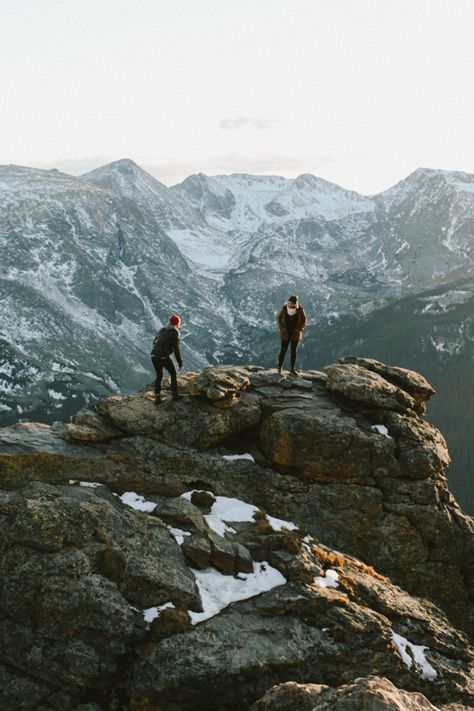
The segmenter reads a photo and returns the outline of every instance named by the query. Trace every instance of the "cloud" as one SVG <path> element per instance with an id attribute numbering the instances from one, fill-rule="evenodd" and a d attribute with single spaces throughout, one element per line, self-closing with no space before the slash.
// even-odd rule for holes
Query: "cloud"
<path id="1" fill-rule="evenodd" d="M 227 118 L 220 121 L 219 128 L 227 130 L 233 130 L 242 128 L 245 126 L 249 126 L 257 129 L 264 130 L 270 128 L 281 121 L 270 119 L 266 119 L 243 116 L 239 116 L 235 118 Z"/>

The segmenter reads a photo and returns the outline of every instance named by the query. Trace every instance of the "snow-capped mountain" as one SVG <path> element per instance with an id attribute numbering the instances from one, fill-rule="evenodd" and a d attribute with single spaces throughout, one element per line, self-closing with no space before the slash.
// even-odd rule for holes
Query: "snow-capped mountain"
<path id="1" fill-rule="evenodd" d="M 101 167 L 82 176 L 84 180 L 107 189 L 118 195 L 132 200 L 142 207 L 151 212 L 157 223 L 193 263 L 205 266 L 207 271 L 221 270 L 226 267 L 232 250 L 227 244 L 228 240 L 227 233 L 213 226 L 209 226 L 200 210 L 196 208 L 192 202 L 161 183 L 129 159 L 123 159 Z"/>
<path id="2" fill-rule="evenodd" d="M 141 386 L 152 378 L 149 359 L 150 343 L 156 330 L 173 310 L 182 313 L 186 324 L 183 331 L 185 361 L 188 367 L 203 365 L 220 349 L 217 343 L 231 340 L 223 312 L 215 316 L 215 304 L 219 302 L 215 282 L 194 274 L 174 243 L 157 223 L 151 211 L 134 201 L 90 182 L 54 171 L 47 171 L 11 166 L 0 168 L 0 236 L 1 352 L 0 369 L 1 415 L 8 420 L 40 413 L 42 417 L 62 416 L 71 406 L 102 393 Z M 194 341 L 188 345 L 186 337 L 190 328 Z"/>
<path id="3" fill-rule="evenodd" d="M 83 180 L 111 191 L 116 194 L 130 199 L 149 209 L 162 229 L 167 231 L 180 230 L 192 230 L 198 227 L 206 227 L 199 213 L 167 187 L 141 168 L 130 159 L 122 159 L 98 168 L 81 176 Z"/>
<path id="4" fill-rule="evenodd" d="M 423 169 L 418 169 L 397 185 L 373 198 L 377 205 L 376 219 L 383 241 L 378 254 L 384 265 L 384 272 L 400 283 L 404 293 L 432 287 L 447 274 L 472 263 L 474 256 L 473 226 L 474 204 L 474 176 L 465 173 Z"/>
<path id="5" fill-rule="evenodd" d="M 265 176 L 237 174 L 210 177 L 200 173 L 187 178 L 180 184 L 172 187 L 176 193 L 189 201 L 211 229 L 216 231 L 221 250 L 225 251 L 227 258 L 222 259 L 221 266 L 225 268 L 238 267 L 248 250 L 248 240 L 266 229 L 272 234 L 274 229 L 289 222 L 312 219 L 325 222 L 348 215 L 373 211 L 376 207 L 371 200 L 311 175 L 302 175 L 293 180 L 277 176 Z M 182 240 L 180 246 L 184 254 L 201 265 L 211 266 L 213 249 L 208 244 L 206 249 Z"/>
<path id="6" fill-rule="evenodd" d="M 201 173 L 190 177 L 173 188 L 179 195 L 185 195 L 209 223 L 227 231 L 234 230 L 245 232 L 255 232 L 262 224 L 309 218 L 331 220 L 359 212 L 371 211 L 375 208 L 373 202 L 369 199 L 309 174 L 303 174 L 294 179 L 289 179 L 278 176 L 265 176 L 236 174 L 208 177 Z"/>
<path id="7" fill-rule="evenodd" d="M 211 230 L 218 228 L 216 238 L 228 258 L 222 260 L 221 270 L 224 274 L 226 296 L 236 308 L 250 312 L 249 321 L 270 327 L 274 316 L 268 305 L 284 300 L 287 291 L 300 293 L 312 310 L 323 316 L 351 312 L 362 315 L 389 303 L 394 299 L 434 286 L 448 274 L 471 263 L 472 219 L 474 212 L 474 177 L 466 174 L 420 169 L 391 189 L 375 196 L 367 197 L 349 191 L 310 175 L 303 175 L 293 180 L 275 176 L 230 175 L 209 177 L 202 174 L 191 176 L 173 189 L 200 213 Z M 181 240 L 179 246 L 184 254 L 205 267 L 214 267 L 213 248 L 201 234 L 198 242 Z"/>

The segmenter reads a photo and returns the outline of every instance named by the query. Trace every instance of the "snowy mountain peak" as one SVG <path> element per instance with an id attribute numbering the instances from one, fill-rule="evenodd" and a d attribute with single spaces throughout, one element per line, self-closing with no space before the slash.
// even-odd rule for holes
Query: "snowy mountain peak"
<path id="1" fill-rule="evenodd" d="M 305 173 L 298 176 L 294 179 L 294 185 L 299 188 L 314 188 L 318 186 L 322 183 L 327 182 L 309 173 Z"/>
<path id="2" fill-rule="evenodd" d="M 470 193 L 474 195 L 474 175 L 458 171 L 450 171 L 438 169 L 418 168 L 397 184 L 373 197 L 379 202 L 388 206 L 399 203 L 407 199 L 411 199 L 415 196 L 421 201 L 427 201 L 439 198 L 442 194 L 446 197 L 450 196 L 455 199 L 462 198 L 464 193 Z"/>
<path id="3" fill-rule="evenodd" d="M 152 190 L 162 189 L 168 191 L 167 187 L 156 179 L 130 159 L 121 159 L 95 169 L 82 175 L 82 179 L 96 184 L 100 184 L 108 188 L 121 190 L 125 193 L 127 192 L 126 188 L 136 184 L 153 186 Z"/>
<path id="4" fill-rule="evenodd" d="M 132 159 L 126 158 L 122 158 L 105 165 L 101 167 L 105 168 L 121 170 L 134 170 L 143 171 Z"/>
<path id="5" fill-rule="evenodd" d="M 270 175 L 237 174 L 220 175 L 209 177 L 201 173 L 191 176 L 172 189 L 185 196 L 204 217 L 209 226 L 229 231 L 235 230 L 246 233 L 256 232 L 261 226 L 270 222 L 285 222 L 289 220 L 305 219 L 334 220 L 355 213 L 370 212 L 374 210 L 373 201 L 355 192 L 348 191 L 339 186 L 310 174 L 303 174 L 294 179 Z"/>
<path id="6" fill-rule="evenodd" d="M 191 204 L 139 166 L 130 159 L 123 159 L 103 166 L 83 175 L 82 179 L 107 189 L 123 197 L 133 200 L 138 204 L 150 210 L 159 226 L 169 234 L 174 236 L 174 231 L 193 230 L 203 227 L 202 217 L 196 212 Z"/>
<path id="7" fill-rule="evenodd" d="M 197 173 L 186 178 L 181 184 L 177 185 L 172 188 L 179 195 L 190 201 L 195 209 L 206 219 L 213 219 L 213 217 L 226 220 L 230 218 L 235 204 L 235 199 L 232 192 L 216 178 L 207 176 L 203 173 Z"/>

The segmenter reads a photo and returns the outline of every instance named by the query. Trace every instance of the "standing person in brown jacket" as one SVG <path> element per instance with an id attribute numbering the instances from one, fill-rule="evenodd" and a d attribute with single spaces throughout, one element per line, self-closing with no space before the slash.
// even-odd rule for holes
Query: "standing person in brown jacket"
<path id="1" fill-rule="evenodd" d="M 298 296 L 294 295 L 289 297 L 287 301 L 283 306 L 278 315 L 278 324 L 280 332 L 281 346 L 278 362 L 278 373 L 281 374 L 282 368 L 289 344 L 291 343 L 291 368 L 290 373 L 293 375 L 299 375 L 295 367 L 296 363 L 296 355 L 298 346 L 303 336 L 303 332 L 307 322 L 306 314 L 303 308 L 299 303 Z"/>

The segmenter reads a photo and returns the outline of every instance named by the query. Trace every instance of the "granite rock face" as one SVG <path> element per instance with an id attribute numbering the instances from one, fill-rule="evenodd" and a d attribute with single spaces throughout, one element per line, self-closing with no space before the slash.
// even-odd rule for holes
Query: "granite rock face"
<path id="1" fill-rule="evenodd" d="M 450 460 L 442 435 L 424 419 L 425 402 L 435 393 L 421 375 L 367 358 L 346 358 L 322 371 L 307 371 L 294 378 L 255 366 L 210 368 L 178 378 L 182 399 L 155 406 L 150 388 L 127 397 L 111 397 L 89 405 L 65 425 L 20 424 L 0 430 L 0 623 L 3 643 L 0 649 L 1 706 L 6 709 L 96 709 L 166 710 L 268 708 L 358 708 L 362 701 L 374 709 L 468 708 L 474 704 L 474 648 L 474 524 L 452 498 L 443 473 Z"/>
<path id="2" fill-rule="evenodd" d="M 386 679 L 377 677 L 357 678 L 353 683 L 334 689 L 321 685 L 302 685 L 290 682 L 275 687 L 269 690 L 261 700 L 252 707 L 252 711 L 285 711 L 290 708 L 294 711 L 354 711 L 358 709 L 370 709 L 370 711 L 437 711 L 437 707 L 433 706 L 422 694 L 415 692 L 409 692 L 399 689 Z"/>

